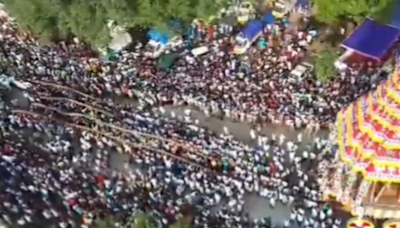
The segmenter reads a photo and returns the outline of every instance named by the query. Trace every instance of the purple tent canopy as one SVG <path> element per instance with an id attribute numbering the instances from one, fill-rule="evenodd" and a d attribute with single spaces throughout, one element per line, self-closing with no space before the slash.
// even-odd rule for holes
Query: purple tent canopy
<path id="1" fill-rule="evenodd" d="M 297 0 L 295 6 L 295 7 L 300 8 L 307 10 L 311 9 L 310 8 L 310 4 L 311 5 L 309 1 L 307 0 Z"/>
<path id="2" fill-rule="evenodd" d="M 381 60 L 398 39 L 400 35 L 400 30 L 392 26 L 388 25 L 383 25 L 379 24 L 371 19 L 367 18 L 353 31 L 353 33 L 342 43 L 342 47 L 353 50 L 376 60 Z"/>

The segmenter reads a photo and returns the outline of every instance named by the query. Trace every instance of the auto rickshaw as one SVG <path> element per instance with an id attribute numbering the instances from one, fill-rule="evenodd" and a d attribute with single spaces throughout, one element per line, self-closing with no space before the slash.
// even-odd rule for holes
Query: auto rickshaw
<path id="1" fill-rule="evenodd" d="M 282 18 L 286 16 L 295 6 L 296 2 L 296 0 L 268 0 L 272 6 L 273 14 L 276 18 Z"/>
<path id="2" fill-rule="evenodd" d="M 239 24 L 243 25 L 247 23 L 247 22 L 255 17 L 255 10 L 252 3 L 247 1 L 243 2 L 238 6 L 238 13 L 237 20 Z"/>

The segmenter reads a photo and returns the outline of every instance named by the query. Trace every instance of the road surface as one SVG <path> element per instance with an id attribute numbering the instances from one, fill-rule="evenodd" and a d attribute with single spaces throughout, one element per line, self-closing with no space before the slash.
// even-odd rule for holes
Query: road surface
<path id="1" fill-rule="evenodd" d="M 222 133 L 224 125 L 227 127 L 236 139 L 249 144 L 255 143 L 251 138 L 249 133 L 251 128 L 248 124 L 241 122 L 237 122 L 227 119 L 222 120 L 214 117 L 208 117 L 203 113 L 197 110 L 191 109 L 191 115 L 193 119 L 198 119 L 201 126 L 206 127 L 217 133 Z M 285 220 L 289 218 L 291 208 L 284 205 L 278 204 L 272 209 L 269 205 L 269 200 L 254 194 L 247 194 L 245 198 L 245 208 L 252 218 L 262 218 L 268 216 L 270 216 L 275 224 L 282 224 Z M 283 126 L 279 126 L 268 124 L 260 132 L 268 137 L 272 134 L 284 134 L 288 140 L 297 141 L 297 134 L 305 132 L 301 130 L 293 130 Z M 183 116 L 185 110 L 190 107 L 181 107 L 165 106 L 165 115 L 171 115 L 171 112 L 174 112 L 178 118 Z M 329 135 L 327 131 L 322 131 L 312 135 L 303 134 L 303 144 L 305 145 L 311 143 L 315 137 L 325 138 Z M 121 163 L 127 159 L 122 155 L 115 153 L 112 159 L 112 163 L 116 168 L 121 167 Z"/>

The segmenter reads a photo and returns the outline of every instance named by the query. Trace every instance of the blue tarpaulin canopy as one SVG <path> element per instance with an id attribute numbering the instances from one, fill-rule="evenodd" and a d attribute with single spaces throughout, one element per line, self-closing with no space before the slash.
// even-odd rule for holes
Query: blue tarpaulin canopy
<path id="1" fill-rule="evenodd" d="M 265 24 L 273 24 L 275 22 L 275 18 L 272 12 L 267 12 L 269 13 L 264 14 L 262 18 L 262 20 L 264 23 Z"/>
<path id="2" fill-rule="evenodd" d="M 162 45 L 166 45 L 168 43 L 169 39 L 170 38 L 166 35 L 154 29 L 153 29 L 149 31 L 147 35 L 148 35 L 149 39 L 153 40 L 162 44 Z"/>
<path id="3" fill-rule="evenodd" d="M 244 38 L 249 39 L 247 40 L 252 40 L 257 34 L 261 32 L 263 28 L 263 24 L 261 21 L 257 20 L 252 20 L 251 22 L 250 20 L 242 30 L 241 32 Z"/>
<path id="4" fill-rule="evenodd" d="M 367 18 L 353 31 L 353 33 L 342 43 L 342 47 L 353 50 L 376 60 L 381 60 L 398 39 L 400 35 L 400 30 L 392 26 L 388 25 L 383 25 L 376 22 L 371 19 Z"/>

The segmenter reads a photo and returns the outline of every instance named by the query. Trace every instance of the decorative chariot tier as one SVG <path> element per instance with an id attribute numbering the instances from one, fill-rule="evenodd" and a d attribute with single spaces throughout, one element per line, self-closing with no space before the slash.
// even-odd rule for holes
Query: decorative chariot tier
<path id="1" fill-rule="evenodd" d="M 387 81 L 378 86 L 377 90 L 359 99 L 338 113 L 335 127 L 332 135 L 337 145 L 337 159 L 335 163 L 327 173 L 322 184 L 325 194 L 346 206 L 354 215 L 361 216 L 365 215 L 377 218 L 400 218 L 400 178 L 400 84 L 399 67 Z"/>

